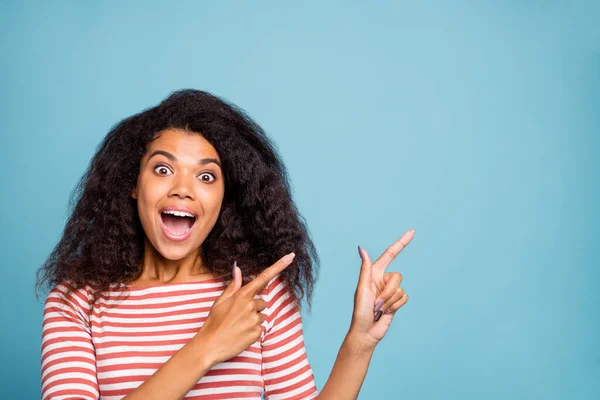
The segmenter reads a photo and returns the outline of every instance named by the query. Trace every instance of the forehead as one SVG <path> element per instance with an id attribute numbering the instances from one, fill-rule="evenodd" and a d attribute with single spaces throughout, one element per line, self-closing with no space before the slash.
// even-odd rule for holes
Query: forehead
<path id="1" fill-rule="evenodd" d="M 157 150 L 165 150 L 171 153 L 177 157 L 193 156 L 195 158 L 210 157 L 220 159 L 218 154 L 214 146 L 204 138 L 201 134 L 193 132 L 188 132 L 175 129 L 168 129 L 159 132 L 157 137 L 148 144 L 146 156 Z"/>

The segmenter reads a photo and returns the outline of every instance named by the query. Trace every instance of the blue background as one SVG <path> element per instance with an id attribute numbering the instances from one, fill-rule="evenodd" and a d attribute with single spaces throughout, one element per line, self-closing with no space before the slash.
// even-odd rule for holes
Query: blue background
<path id="1" fill-rule="evenodd" d="M 404 274 L 402 286 L 410 297 L 374 354 L 360 399 L 596 399 L 600 392 L 600 248 L 597 243 L 600 232 L 600 7 L 598 1 L 530 1 L 322 2 L 176 2 L 39 2 L 0 1 L 2 169 L 2 297 L 0 343 L 4 367 L 0 379 L 0 398 L 39 398 L 42 301 L 36 301 L 33 291 L 35 273 L 59 239 L 66 219 L 68 196 L 109 128 L 125 117 L 158 103 L 173 90 L 190 87 L 207 90 L 241 106 L 273 137 L 290 172 L 296 202 L 309 227 L 323 262 L 312 313 L 304 316 L 306 346 L 319 389 L 323 387 L 349 324 L 360 263 L 356 245 L 364 247 L 374 259 L 406 230 L 416 228 L 415 239 L 387 269 Z"/>

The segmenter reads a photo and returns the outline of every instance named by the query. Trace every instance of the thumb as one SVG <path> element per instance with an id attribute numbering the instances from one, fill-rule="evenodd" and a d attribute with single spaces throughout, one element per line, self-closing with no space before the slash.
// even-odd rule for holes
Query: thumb
<path id="1" fill-rule="evenodd" d="M 237 261 L 235 261 L 232 270 L 232 275 L 233 275 L 232 279 L 221 295 L 217 299 L 213 305 L 213 307 L 221 303 L 226 300 L 238 291 L 242 285 L 242 278 L 241 269 L 237 265 Z"/>
<path id="2" fill-rule="evenodd" d="M 233 293 L 237 292 L 241 287 L 242 285 L 242 276 L 241 269 L 237 266 L 237 262 L 235 260 L 233 268 L 233 274 L 234 280 L 233 278 L 234 287 L 234 291 Z"/>
<path id="3" fill-rule="evenodd" d="M 372 263 L 367 251 L 358 246 L 359 254 L 362 260 L 361 268 L 360 273 L 358 287 L 368 287 L 369 284 L 372 278 L 372 273 L 371 269 Z"/>

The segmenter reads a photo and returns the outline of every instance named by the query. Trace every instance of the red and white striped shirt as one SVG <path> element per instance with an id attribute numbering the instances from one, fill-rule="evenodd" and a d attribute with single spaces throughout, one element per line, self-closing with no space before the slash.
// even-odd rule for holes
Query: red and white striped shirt
<path id="1" fill-rule="evenodd" d="M 203 325 L 214 302 L 226 287 L 224 279 L 217 278 L 205 281 L 167 284 L 146 288 L 127 287 L 125 291 L 115 286 L 92 305 L 92 289 L 89 285 L 74 291 L 71 296 L 66 296 L 67 286 L 63 283 L 53 288 L 46 299 L 43 318 L 41 360 L 42 399 L 121 399 L 145 381 L 196 334 Z M 261 337 L 242 353 L 211 368 L 186 395 L 184 399 L 260 399 L 262 393 L 265 399 L 313 399 L 318 395 L 313 373 L 305 352 L 302 323 L 298 301 L 280 276 L 276 276 L 259 295 L 267 304 Z M 126 292 L 130 293 L 129 297 L 117 296 Z"/>

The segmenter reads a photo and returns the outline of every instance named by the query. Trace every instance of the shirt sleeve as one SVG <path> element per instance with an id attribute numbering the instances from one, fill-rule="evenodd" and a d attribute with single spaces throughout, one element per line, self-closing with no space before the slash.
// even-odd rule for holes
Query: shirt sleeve
<path id="1" fill-rule="evenodd" d="M 85 288 L 77 289 L 67 295 L 67 284 L 62 283 L 53 288 L 46 299 L 43 314 L 41 356 L 41 387 L 43 400 L 56 399 L 89 400 L 99 400 L 99 392 L 96 371 L 95 349 L 92 342 L 88 311 L 90 307 L 90 296 Z"/>
<path id="2" fill-rule="evenodd" d="M 265 328 L 262 340 L 262 377 L 265 385 L 264 400 L 297 400 L 314 399 L 318 394 L 312 369 L 307 358 L 303 338 L 302 320 L 297 298 L 280 276 L 278 275 L 270 281 L 265 290 L 266 312 Z"/>

